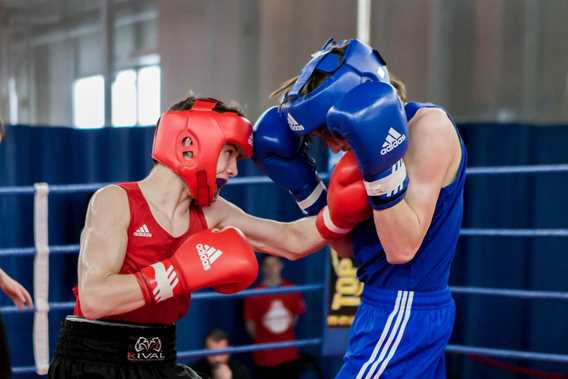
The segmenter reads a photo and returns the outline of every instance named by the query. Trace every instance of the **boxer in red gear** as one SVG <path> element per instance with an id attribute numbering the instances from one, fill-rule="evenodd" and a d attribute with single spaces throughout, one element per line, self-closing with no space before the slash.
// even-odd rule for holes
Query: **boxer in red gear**
<path id="1" fill-rule="evenodd" d="M 59 336 L 56 353 L 49 370 L 49 378 L 90 378 L 95 377 L 116 378 L 200 378 L 189 367 L 176 364 L 175 335 L 175 322 L 187 313 L 191 292 L 203 288 L 212 288 L 223 293 L 237 292 L 251 285 L 257 276 L 258 266 L 254 252 L 241 231 L 228 225 L 224 226 L 204 214 L 204 208 L 214 202 L 222 185 L 237 174 L 237 158 L 250 158 L 252 151 L 252 126 L 239 111 L 213 99 L 197 99 L 190 97 L 172 107 L 162 117 L 156 132 L 152 156 L 157 163 L 147 177 L 140 181 L 107 186 L 96 192 L 90 202 L 82 234 L 74 315 L 65 320 Z"/>

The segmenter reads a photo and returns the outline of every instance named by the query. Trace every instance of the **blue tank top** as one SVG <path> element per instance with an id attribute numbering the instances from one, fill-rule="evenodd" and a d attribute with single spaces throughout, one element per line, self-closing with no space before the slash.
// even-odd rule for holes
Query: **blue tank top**
<path id="1" fill-rule="evenodd" d="M 454 181 L 446 187 L 442 188 L 437 201 L 431 224 L 415 257 L 408 264 L 392 265 L 387 262 L 384 251 L 377 236 L 372 218 L 356 226 L 352 234 L 353 244 L 353 253 L 359 279 L 367 286 L 384 289 L 396 289 L 420 291 L 431 291 L 445 289 L 448 285 L 450 268 L 454 257 L 462 218 L 463 206 L 463 194 L 467 157 L 466 149 L 462 139 L 458 132 L 461 148 L 461 160 Z M 411 120 L 419 109 L 427 107 L 438 107 L 434 104 L 418 103 L 411 102 L 405 105 L 407 119 Z"/>

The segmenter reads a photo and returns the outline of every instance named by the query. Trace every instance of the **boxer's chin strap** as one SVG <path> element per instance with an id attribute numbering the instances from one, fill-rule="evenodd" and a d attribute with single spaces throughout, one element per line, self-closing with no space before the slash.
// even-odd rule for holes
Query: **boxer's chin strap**
<path id="1" fill-rule="evenodd" d="M 49 305 L 49 262 L 48 225 L 48 198 L 49 188 L 47 183 L 35 183 L 34 211 L 34 238 L 36 253 L 34 260 L 34 297 L 35 309 L 33 331 L 33 345 L 35 365 L 37 374 L 44 375 L 48 374 L 49 362 L 49 321 L 48 317 Z"/>

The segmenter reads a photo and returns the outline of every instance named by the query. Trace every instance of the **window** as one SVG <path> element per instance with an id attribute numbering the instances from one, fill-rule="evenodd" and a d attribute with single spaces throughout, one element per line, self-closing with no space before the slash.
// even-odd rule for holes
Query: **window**
<path id="1" fill-rule="evenodd" d="M 125 70 L 118 73 L 112 86 L 112 126 L 131 126 L 137 124 L 137 99 L 136 76 L 136 70 Z"/>
<path id="2" fill-rule="evenodd" d="M 136 69 L 123 70 L 118 72 L 112 84 L 112 126 L 154 125 L 160 116 L 161 88 L 161 69 L 157 64 Z M 104 126 L 105 113 L 104 78 L 100 75 L 76 79 L 73 89 L 74 124 L 80 128 L 94 128 Z"/>
<path id="3" fill-rule="evenodd" d="M 74 113 L 73 117 L 75 126 L 79 128 L 96 128 L 104 126 L 104 79 L 102 75 L 85 77 L 75 81 L 73 87 L 73 107 Z"/>
<path id="4" fill-rule="evenodd" d="M 12 76 L 8 81 L 8 85 L 9 107 L 9 116 L 10 114 L 9 122 L 12 124 L 18 124 L 18 101 L 19 103 L 16 84 L 16 79 Z"/>
<path id="5" fill-rule="evenodd" d="M 139 70 L 138 75 L 138 123 L 142 125 L 151 125 L 156 124 L 160 115 L 161 87 L 161 71 L 159 66 L 149 66 Z"/>
<path id="6" fill-rule="evenodd" d="M 161 71 L 159 66 L 155 65 L 141 68 L 138 70 L 131 69 L 118 72 L 112 87 L 113 103 L 112 122 L 113 126 L 152 125 L 156 123 L 160 115 L 161 87 Z"/>

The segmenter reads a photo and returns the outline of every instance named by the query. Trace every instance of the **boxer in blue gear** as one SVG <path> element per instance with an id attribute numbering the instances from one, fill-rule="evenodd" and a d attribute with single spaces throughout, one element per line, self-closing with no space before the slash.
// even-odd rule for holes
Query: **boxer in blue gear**
<path id="1" fill-rule="evenodd" d="M 292 84 L 280 89 L 285 93 L 280 108 L 280 123 L 271 127 L 285 127 L 282 120 L 286 120 L 290 132 L 299 137 L 314 135 L 321 136 L 332 150 L 353 150 L 361 170 L 372 217 L 358 224 L 334 246 L 341 246 L 340 255 L 352 255 L 358 268 L 358 277 L 365 284 L 361 303 L 351 329 L 349 345 L 342 367 L 336 377 L 340 379 L 415 378 L 445 378 L 444 351 L 452 331 L 455 314 L 455 306 L 448 288 L 448 280 L 461 225 L 466 162 L 466 149 L 450 116 L 437 105 L 407 102 L 400 82 L 391 80 L 385 62 L 377 51 L 357 40 L 337 41 L 331 39 L 315 54 Z M 341 232 L 327 216 L 325 226 L 335 233 Z M 327 198 L 329 210 L 334 199 Z"/>

